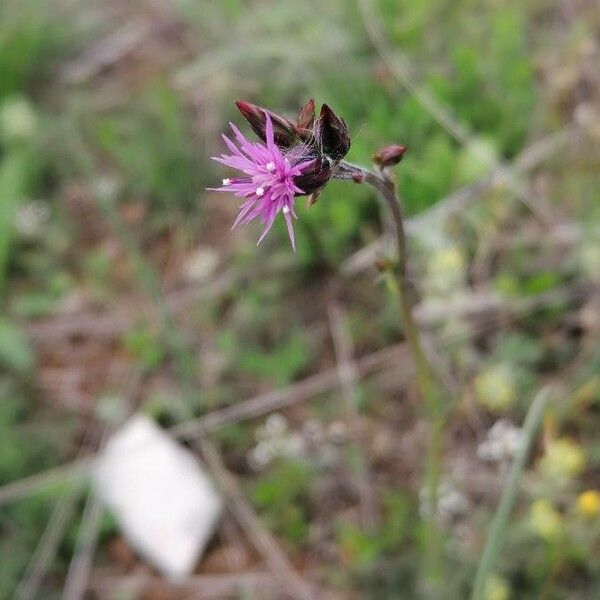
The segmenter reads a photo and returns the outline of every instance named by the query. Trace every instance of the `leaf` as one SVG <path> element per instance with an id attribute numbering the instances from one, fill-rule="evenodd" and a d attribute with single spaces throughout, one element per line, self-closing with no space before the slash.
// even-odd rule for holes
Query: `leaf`
<path id="1" fill-rule="evenodd" d="M 19 327 L 6 318 L 0 317 L 0 363 L 5 365 L 10 369 L 19 373 L 24 374 L 30 371 L 34 362 L 33 354 L 23 333 Z"/>
<path id="2" fill-rule="evenodd" d="M 29 156 L 26 152 L 13 152 L 5 157 L 0 164 L 0 293 L 3 289 L 10 256 L 15 235 L 14 222 L 17 211 L 27 190 L 30 175 Z"/>

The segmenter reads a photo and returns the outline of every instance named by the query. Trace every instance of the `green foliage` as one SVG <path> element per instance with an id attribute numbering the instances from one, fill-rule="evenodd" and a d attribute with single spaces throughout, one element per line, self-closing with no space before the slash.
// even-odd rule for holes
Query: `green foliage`
<path id="1" fill-rule="evenodd" d="M 90 60 L 115 23 L 84 1 L 69 15 L 56 3 L 39 0 L 0 0 L 0 310 L 0 486 L 72 457 L 81 437 L 66 435 L 65 413 L 49 439 L 41 401 L 23 380 L 34 380 L 36 363 L 50 372 L 68 356 L 81 371 L 113 354 L 128 359 L 144 376 L 145 409 L 166 426 L 195 414 L 233 404 L 259 390 L 273 389 L 335 365 L 327 322 L 315 313 L 340 294 L 355 319 L 351 326 L 355 357 L 400 341 L 396 297 L 381 288 L 395 285 L 393 274 L 340 277 L 341 262 L 381 234 L 385 213 L 368 187 L 331 182 L 310 210 L 298 198 L 297 255 L 291 255 L 284 224 L 279 221 L 259 249 L 253 246 L 258 223 L 241 235 L 227 231 L 238 200 L 209 198 L 202 189 L 227 175 L 207 158 L 223 149 L 218 134 L 229 118 L 242 122 L 231 101 L 240 96 L 292 115 L 308 96 L 332 105 L 349 123 L 353 140 L 348 160 L 369 164 L 373 152 L 386 143 L 404 143 L 409 150 L 396 176 L 408 215 L 424 211 L 447 194 L 486 175 L 496 162 L 510 160 L 557 115 L 546 107 L 559 97 L 560 113 L 595 99 L 593 69 L 583 68 L 574 98 L 562 79 L 572 71 L 554 63 L 561 38 L 537 47 L 555 11 L 538 3 L 429 0 L 370 0 L 359 3 L 374 13 L 364 15 L 353 2 L 257 2 L 227 0 L 210 6 L 191 0 L 173 2 L 177 32 L 160 28 L 136 49 L 77 85 L 65 84 L 61 59 L 77 39 L 73 61 Z M 472 389 L 485 408 L 468 406 L 468 424 L 460 411 L 453 413 L 453 433 L 445 439 L 450 464 L 456 442 L 463 458 L 492 415 L 517 420 L 540 379 L 558 380 L 566 367 L 564 402 L 547 420 L 539 456 L 528 466 L 527 483 L 507 529 L 507 546 L 494 568 L 515 598 L 599 598 L 598 521 L 577 513 L 579 486 L 592 485 L 600 463 L 598 428 L 600 354 L 579 341 L 594 336 L 593 308 L 576 300 L 516 314 L 507 326 L 478 316 L 450 323 L 441 336 L 431 328 L 450 380 L 469 396 Z M 429 300 L 428 271 L 448 276 L 452 286 L 435 288 L 443 307 L 448 297 L 490 287 L 511 300 L 529 299 L 598 276 L 598 166 L 591 151 L 584 161 L 569 165 L 564 152 L 539 180 L 544 198 L 584 236 L 574 253 L 545 239 L 538 249 L 517 245 L 512 234 L 530 214 L 499 185 L 482 200 L 483 227 L 469 210 L 436 234 L 440 246 L 419 247 L 409 269 L 417 289 Z M 419 556 L 423 533 L 417 507 L 404 490 L 383 497 L 380 526 L 369 532 L 353 523 L 354 498 L 335 498 L 344 508 L 331 516 L 334 543 L 345 568 L 338 581 L 365 599 L 419 598 Z M 47 316 L 58 322 L 81 301 L 84 317 L 119 308 L 120 260 L 137 266 L 122 286 L 155 303 L 165 289 L 176 298 L 184 285 L 181 266 L 196 244 L 211 246 L 234 286 L 214 289 L 202 280 L 194 308 L 173 320 L 161 313 L 161 323 L 139 323 L 118 339 L 66 339 L 64 345 L 29 344 L 18 322 Z M 319 509 L 310 490 L 316 478 L 338 477 L 335 444 L 328 441 L 314 451 L 327 469 L 317 471 L 306 462 L 285 460 L 248 482 L 249 494 L 267 526 L 287 543 L 289 554 L 314 543 L 308 529 Z M 0 509 L 0 598 L 10 597 L 47 522 L 53 502 L 68 488 L 62 483 L 45 493 Z M 475 498 L 473 513 L 444 533 L 447 598 L 467 598 L 492 500 L 492 487 Z M 382 375 L 360 384 L 359 422 L 369 433 L 384 425 L 401 435 L 417 424 L 419 406 L 410 388 Z M 420 457 L 377 435 L 353 447 L 352 466 L 367 463 L 359 453 L 378 450 L 371 467 L 378 482 L 398 480 L 397 466 L 417 469 Z M 561 462 L 554 437 L 576 439 L 587 462 L 557 493 L 544 479 L 540 465 Z M 229 466 L 244 475 L 245 456 L 254 439 L 252 425 L 243 421 L 213 433 Z M 48 220 L 36 237 L 27 237 L 15 225 L 23 208 L 38 198 L 48 206 Z M 123 417 L 120 389 L 112 396 L 97 395 L 92 414 L 104 424 L 115 424 Z M 531 522 L 530 504 L 541 499 L 562 535 L 553 541 Z M 313 408 L 294 407 L 339 420 L 338 389 L 314 399 Z M 594 27 L 574 23 L 570 61 L 594 51 L 581 35 Z M 114 225 L 130 205 L 144 206 L 144 217 L 122 236 Z M 124 201 L 102 213 L 101 239 L 86 234 L 104 196 Z M 70 559 L 81 521 L 71 523 L 59 556 Z M 175 320 L 198 327 L 181 345 Z M 473 458 L 471 466 L 493 477 L 503 470 Z M 117 530 L 108 514 L 102 524 L 101 542 Z M 448 358 L 446 339 L 459 340 L 461 352 Z M 95 29 L 92 46 L 82 35 L 86 22 Z M 401 487 L 415 491 L 421 483 L 411 476 Z M 100 194 L 107 180 L 115 183 L 115 194 Z M 141 8 L 134 2 L 124 10 L 128 18 Z M 440 123 L 439 112 L 449 116 L 452 126 Z M 194 383 L 198 364 L 203 371 L 199 386 Z M 455 124 L 468 143 L 456 139 Z"/>
<path id="2" fill-rule="evenodd" d="M 125 177 L 127 191 L 149 199 L 154 207 L 166 211 L 197 209 L 197 194 L 202 187 L 203 179 L 198 165 L 199 157 L 188 125 L 189 117 L 182 103 L 181 97 L 160 81 L 152 86 L 134 106 L 125 108 L 116 114 L 110 114 L 93 123 L 94 133 L 97 143 L 114 161 Z"/>
<path id="3" fill-rule="evenodd" d="M 6 507 L 0 507 L 0 553 L 4 559 L 0 563 L 0 598 L 9 597 L 20 579 L 23 570 L 30 560 L 32 549 L 36 547 L 39 540 L 39 536 L 48 519 L 49 497 L 43 494 L 39 494 Z M 20 390 L 12 388 L 0 379 L 0 455 L 0 483 L 3 484 L 17 480 L 33 472 L 44 469 L 52 461 L 56 460 L 55 452 L 45 439 L 31 439 L 20 431 L 21 424 L 30 416 Z"/>
<path id="4" fill-rule="evenodd" d="M 25 374 L 32 368 L 34 361 L 32 353 L 26 339 L 18 325 L 0 316 L 0 364 L 20 374 Z"/>
<path id="5" fill-rule="evenodd" d="M 73 280 L 67 273 L 50 269 L 43 273 L 36 273 L 37 269 L 33 269 L 30 275 L 34 281 L 39 274 L 41 281 L 37 289 L 24 291 L 19 294 L 15 294 L 11 303 L 11 308 L 17 316 L 24 318 L 34 318 L 48 315 L 54 311 L 59 302 L 73 287 Z"/>
<path id="6" fill-rule="evenodd" d="M 39 84 L 41 79 L 47 78 L 51 66 L 58 57 L 64 54 L 68 46 L 72 32 L 54 5 L 43 0 L 21 0 L 15 2 L 9 1 L 0 3 L 0 87 L 0 99 L 11 94 L 20 93 L 34 84 Z"/>
<path id="7" fill-rule="evenodd" d="M 523 333 L 518 332 L 514 332 L 500 338 L 496 343 L 495 356 L 502 361 L 509 361 L 524 367 L 533 367 L 543 358 L 544 350 L 539 341 Z"/>
<path id="8" fill-rule="evenodd" d="M 301 543 L 307 538 L 309 527 L 309 491 L 311 480 L 311 470 L 304 462 L 288 460 L 280 460 L 270 472 L 259 479 L 252 487 L 252 499 L 271 529 L 292 543 Z"/>
<path id="9" fill-rule="evenodd" d="M 290 381 L 307 365 L 310 359 L 310 352 L 304 335 L 300 331 L 294 330 L 288 337 L 276 341 L 269 350 L 247 347 L 239 360 L 238 367 L 243 371 L 261 378 L 273 378 L 280 386 Z"/>
<path id="10" fill-rule="evenodd" d="M 14 224 L 18 208 L 25 198 L 25 194 L 30 191 L 32 168 L 30 154 L 23 150 L 18 150 L 0 159 L 0 293 L 4 286 L 11 253 L 14 249 L 15 231 Z"/>
<path id="11" fill-rule="evenodd" d="M 39 540 L 39 532 L 43 530 L 49 517 L 49 503 L 47 497 L 40 496 L 27 499 L 20 503 L 11 507 L 0 509 L 0 530 L 2 534 L 0 538 L 0 553 L 2 557 L 0 564 L 0 598 L 10 598 L 22 576 L 23 571 L 31 559 L 31 549 L 35 547 Z"/>
<path id="12" fill-rule="evenodd" d="M 220 331 L 217 340 L 219 349 L 228 359 L 228 364 L 241 372 L 260 378 L 269 379 L 278 385 L 282 385 L 292 380 L 306 368 L 311 359 L 311 350 L 306 333 L 294 319 L 294 312 L 287 303 L 283 302 L 286 286 L 275 280 L 268 280 L 259 283 L 241 294 L 234 313 L 230 316 L 229 327 Z"/>
<path id="13" fill-rule="evenodd" d="M 147 327 L 138 327 L 130 331 L 123 337 L 123 344 L 125 349 L 129 351 L 133 357 L 140 365 L 144 371 L 150 372 L 159 365 L 166 357 L 166 351 L 162 344 L 159 336 L 153 331 Z"/>
<path id="14" fill-rule="evenodd" d="M 383 500 L 384 512 L 381 525 L 375 531 L 366 531 L 351 523 L 339 523 L 337 530 L 338 541 L 340 545 L 342 554 L 350 565 L 359 572 L 367 573 L 379 561 L 387 555 L 397 553 L 411 534 L 412 520 L 417 520 L 416 515 L 412 513 L 412 508 L 409 500 L 403 492 L 393 492 L 386 495 Z"/>

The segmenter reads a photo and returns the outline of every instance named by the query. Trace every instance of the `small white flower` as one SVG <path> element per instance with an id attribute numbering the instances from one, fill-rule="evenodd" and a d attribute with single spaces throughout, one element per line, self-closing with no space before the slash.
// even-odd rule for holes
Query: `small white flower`
<path id="1" fill-rule="evenodd" d="M 273 413 L 267 417 L 266 421 L 264 426 L 265 432 L 271 435 L 279 435 L 284 433 L 288 428 L 288 423 L 286 418 L 282 415 L 278 413 Z"/>
<path id="2" fill-rule="evenodd" d="M 292 458 L 304 455 L 306 451 L 306 443 L 303 434 L 299 432 L 289 432 L 288 423 L 284 416 L 274 413 L 267 418 L 263 426 L 257 429 L 255 436 L 258 442 L 254 448 L 248 453 L 248 461 L 251 467 L 257 470 L 261 470 L 265 468 L 278 458 Z"/>
<path id="3" fill-rule="evenodd" d="M 23 236 L 28 238 L 32 238 L 39 234 L 43 226 L 50 217 L 50 210 L 48 204 L 44 201 L 40 200 L 36 200 L 30 202 L 18 210 L 15 219 L 15 226 L 18 232 Z"/>
<path id="4" fill-rule="evenodd" d="M 256 470 L 261 470 L 268 466 L 271 462 L 273 457 L 269 446 L 263 442 L 259 442 L 250 452 L 248 456 L 248 461 L 252 468 Z"/>
<path id="5" fill-rule="evenodd" d="M 214 272 L 218 266 L 219 262 L 219 254 L 213 248 L 206 246 L 200 246 L 194 250 L 183 265 L 183 273 L 186 279 L 191 282 L 199 282 L 208 279 Z"/>
<path id="6" fill-rule="evenodd" d="M 443 480 L 438 487 L 437 498 L 437 511 L 436 518 L 440 523 L 448 525 L 455 519 L 463 516 L 467 514 L 470 508 L 470 504 L 469 499 L 448 480 Z M 420 500 L 419 512 L 422 518 L 427 518 L 431 515 L 432 509 L 428 488 L 422 488 L 419 493 L 419 502 Z"/>
<path id="7" fill-rule="evenodd" d="M 516 427 L 507 419 L 503 418 L 495 422 L 488 432 L 484 441 L 477 447 L 477 455 L 483 460 L 489 462 L 499 462 L 512 459 L 522 443 L 522 433 L 520 429 Z"/>
<path id="8" fill-rule="evenodd" d="M 333 421 L 329 426 L 328 430 L 328 434 L 330 441 L 334 444 L 342 444 L 347 441 L 348 433 L 347 428 L 345 423 L 341 421 Z"/>
<path id="9" fill-rule="evenodd" d="M 285 452 L 286 456 L 291 457 L 298 457 L 303 455 L 305 450 L 305 442 L 303 436 L 299 433 L 294 433 L 286 439 L 285 448 Z"/>
<path id="10" fill-rule="evenodd" d="M 105 175 L 107 176 L 100 176 L 93 180 L 92 187 L 95 194 L 100 197 L 108 199 L 116 196 L 120 189 L 122 183 L 117 178 Z"/>
<path id="11" fill-rule="evenodd" d="M 311 441 L 320 441 L 323 437 L 323 424 L 318 420 L 313 418 L 309 419 L 303 423 L 302 430 L 304 436 Z"/>

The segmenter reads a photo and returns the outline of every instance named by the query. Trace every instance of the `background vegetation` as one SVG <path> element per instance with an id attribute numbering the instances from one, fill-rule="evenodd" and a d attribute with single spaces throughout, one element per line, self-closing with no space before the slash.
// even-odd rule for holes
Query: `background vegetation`
<path id="1" fill-rule="evenodd" d="M 231 594 L 212 595 L 206 579 L 169 587 L 137 559 L 110 518 L 96 510 L 72 464 L 94 454 L 111 428 L 136 409 L 170 427 L 258 397 L 258 407 L 206 434 L 265 529 L 305 579 L 333 598 L 426 598 L 421 569 L 428 501 L 421 482 L 427 427 L 397 316 L 393 283 L 383 264 L 395 260 L 384 209 L 364 186 L 331 183 L 313 208 L 299 207 L 297 255 L 291 254 L 282 223 L 257 250 L 255 226 L 230 233 L 237 201 L 202 190 L 225 175 L 208 157 L 221 150 L 220 133 L 236 115 L 232 100 L 241 97 L 292 115 L 309 96 L 329 104 L 350 123 L 353 140 L 349 160 L 368 164 L 374 151 L 387 143 L 403 143 L 410 149 L 396 173 L 409 221 L 412 281 L 428 349 L 445 381 L 450 415 L 444 434 L 443 478 L 437 517 L 442 531 L 444 598 L 468 598 L 487 531 L 532 398 L 547 383 L 554 390 L 523 478 L 503 549 L 486 584 L 487 600 L 584 599 L 600 597 L 600 279 L 600 12 L 594 1 L 386 0 L 277 2 L 262 0 L 120 2 L 116 0 L 4 0 L 0 8 L 0 598 L 58 598 L 78 575 L 95 598 L 284 598 L 280 580 L 261 588 L 243 578 L 251 570 L 272 577 L 249 537 L 227 516 L 197 571 L 233 581 Z M 272 390 L 281 390 L 280 405 L 270 403 Z"/>

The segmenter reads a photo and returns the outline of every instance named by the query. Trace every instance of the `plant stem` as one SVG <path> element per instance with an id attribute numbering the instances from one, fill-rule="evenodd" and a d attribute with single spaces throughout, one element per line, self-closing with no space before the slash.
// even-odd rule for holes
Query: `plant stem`
<path id="1" fill-rule="evenodd" d="M 501 550 L 507 527 L 507 521 L 517 496 L 519 485 L 533 439 L 541 421 L 547 401 L 550 395 L 551 389 L 546 387 L 537 394 L 528 411 L 523 428 L 523 437 L 518 451 L 513 462 L 488 534 L 484 550 L 480 560 L 471 597 L 471 600 L 483 600 L 485 596 L 485 590 L 488 578 Z"/>
<path id="2" fill-rule="evenodd" d="M 424 401 L 430 423 L 430 433 L 425 471 L 426 487 L 430 510 L 427 523 L 426 540 L 426 563 L 425 572 L 428 585 L 436 588 L 441 580 L 442 572 L 442 540 L 437 521 L 438 490 L 441 471 L 442 439 L 444 416 L 443 398 L 436 376 L 424 352 L 419 331 L 414 316 L 407 275 L 408 268 L 407 245 L 401 204 L 397 192 L 395 182 L 387 169 L 372 171 L 342 161 L 336 168 L 334 176 L 339 179 L 350 180 L 360 183 L 364 182 L 374 187 L 386 203 L 392 215 L 396 237 L 398 260 L 397 279 L 401 321 L 404 327 L 406 338 L 414 358 L 418 388 Z"/>

